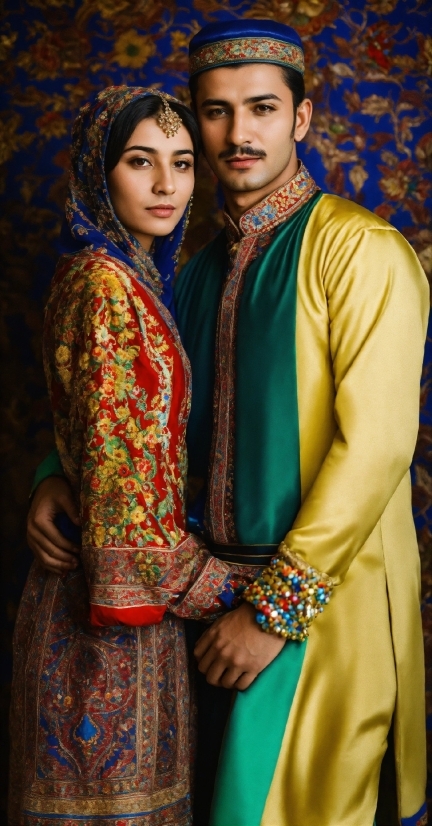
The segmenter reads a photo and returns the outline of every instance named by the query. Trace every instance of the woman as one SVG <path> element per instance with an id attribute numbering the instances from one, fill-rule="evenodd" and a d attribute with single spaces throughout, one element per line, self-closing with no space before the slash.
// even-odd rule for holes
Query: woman
<path id="1" fill-rule="evenodd" d="M 230 598 L 240 572 L 211 557 L 200 540 L 184 531 L 184 485 L 186 469 L 185 432 L 190 402 L 190 370 L 172 315 L 172 278 L 189 213 L 198 143 L 197 127 L 188 109 L 163 92 L 111 86 L 81 110 L 73 131 L 72 170 L 62 241 L 63 254 L 56 269 L 47 308 L 44 335 L 44 361 L 54 419 L 57 446 L 65 473 L 80 503 L 82 526 L 82 567 L 62 578 L 33 565 L 23 596 L 16 627 L 12 715 L 10 825 L 47 826 L 57 819 L 66 824 L 149 826 L 190 824 L 190 761 L 192 737 L 186 657 L 182 617 L 214 617 Z"/>

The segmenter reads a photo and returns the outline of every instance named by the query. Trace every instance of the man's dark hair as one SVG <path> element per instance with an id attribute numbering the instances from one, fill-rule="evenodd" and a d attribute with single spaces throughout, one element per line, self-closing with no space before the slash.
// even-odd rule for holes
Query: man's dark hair
<path id="1" fill-rule="evenodd" d="M 112 125 L 105 153 L 104 167 L 106 174 L 112 171 L 119 161 L 126 145 L 137 125 L 143 120 L 157 115 L 161 110 L 163 106 L 161 98 L 157 95 L 152 95 L 130 102 L 119 114 Z M 169 101 L 169 105 L 180 117 L 191 138 L 194 152 L 194 165 L 196 166 L 201 145 L 200 137 L 197 123 L 193 114 L 187 107 L 182 104 Z"/>
<path id="2" fill-rule="evenodd" d="M 293 96 L 294 116 L 295 116 L 298 107 L 305 97 L 305 87 L 303 75 L 299 72 L 288 66 L 281 67 L 285 84 L 291 91 Z"/>
<path id="3" fill-rule="evenodd" d="M 285 84 L 291 91 L 293 96 L 294 116 L 295 117 L 298 107 L 305 97 L 305 88 L 303 76 L 297 71 L 288 66 L 280 66 Z M 196 98 L 198 86 L 198 80 L 200 75 L 197 74 L 189 79 L 189 86 L 192 104 L 193 108 L 196 109 Z M 234 64 L 231 68 L 237 68 L 235 67 L 245 64 Z"/>

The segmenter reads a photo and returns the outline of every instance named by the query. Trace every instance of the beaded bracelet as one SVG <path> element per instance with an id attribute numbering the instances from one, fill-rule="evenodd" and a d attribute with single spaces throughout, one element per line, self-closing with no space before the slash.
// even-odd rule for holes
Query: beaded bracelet
<path id="1" fill-rule="evenodd" d="M 251 603 L 257 610 L 256 619 L 263 631 L 294 640 L 304 640 L 308 635 L 308 629 L 313 620 L 329 601 L 333 585 L 331 578 L 306 565 L 299 567 L 293 566 L 286 557 L 280 556 L 272 559 L 270 566 L 266 567 L 261 574 L 242 594 L 243 599 Z"/>

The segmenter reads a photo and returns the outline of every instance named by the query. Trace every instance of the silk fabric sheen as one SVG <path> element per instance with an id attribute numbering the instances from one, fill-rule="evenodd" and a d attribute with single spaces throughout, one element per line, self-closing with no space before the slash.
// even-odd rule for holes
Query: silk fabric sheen
<path id="1" fill-rule="evenodd" d="M 425 792 L 425 752 L 423 651 L 419 605 L 419 558 L 412 516 L 409 471 L 418 429 L 419 386 L 429 302 L 428 285 L 413 250 L 394 228 L 351 202 L 325 194 L 313 212 L 303 239 L 298 271 L 296 341 L 302 494 L 302 506 L 287 539 L 288 546 L 313 566 L 337 578 L 344 588 L 336 588 L 329 605 L 311 628 L 305 660 L 261 825 L 362 826 L 373 821 L 379 770 L 393 713 L 399 818 L 408 818 L 421 809 Z M 310 806 L 310 789 L 314 790 L 314 807 Z"/>

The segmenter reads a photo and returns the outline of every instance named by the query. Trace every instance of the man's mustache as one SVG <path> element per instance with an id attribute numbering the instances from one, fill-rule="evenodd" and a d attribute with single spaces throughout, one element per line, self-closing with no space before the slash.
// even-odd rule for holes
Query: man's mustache
<path id="1" fill-rule="evenodd" d="M 249 146 L 244 146 L 238 147 L 234 146 L 220 153 L 218 157 L 223 160 L 231 160 L 244 156 L 248 156 L 262 158 L 266 157 L 266 152 Z"/>

